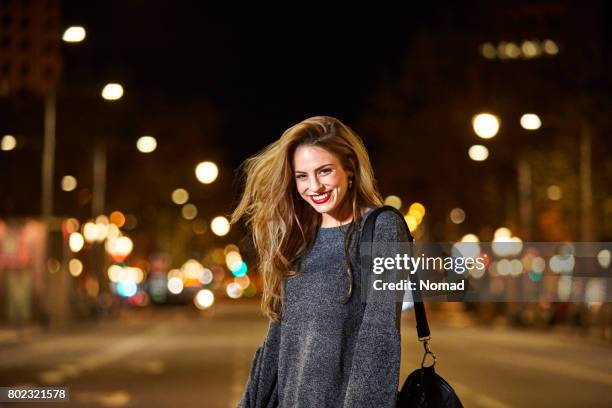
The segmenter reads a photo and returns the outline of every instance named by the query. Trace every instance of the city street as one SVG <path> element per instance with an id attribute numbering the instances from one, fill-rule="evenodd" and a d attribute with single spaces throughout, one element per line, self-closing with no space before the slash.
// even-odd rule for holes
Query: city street
<path id="1" fill-rule="evenodd" d="M 0 349 L 0 384 L 4 386 L 23 385 L 64 385 L 70 388 L 70 404 L 44 404 L 44 406 L 99 407 L 232 407 L 237 404 L 246 380 L 253 353 L 266 334 L 267 321 L 258 315 L 258 305 L 254 300 L 232 303 L 218 303 L 209 312 L 197 312 L 189 308 L 168 308 L 159 310 L 138 310 L 122 316 L 117 322 L 104 322 L 68 333 L 36 336 L 24 342 L 2 345 Z M 432 347 L 439 357 L 438 371 L 453 385 L 467 407 L 503 408 L 508 407 L 606 407 L 612 405 L 612 396 L 609 391 L 612 384 L 612 350 L 563 335 L 468 327 L 462 327 L 460 323 L 436 323 L 434 317 Z M 402 378 L 420 362 L 421 352 L 411 322 L 407 318 L 403 325 L 403 351 Z M 2 405 L 24 407 L 41 405 L 21 403 Z"/>

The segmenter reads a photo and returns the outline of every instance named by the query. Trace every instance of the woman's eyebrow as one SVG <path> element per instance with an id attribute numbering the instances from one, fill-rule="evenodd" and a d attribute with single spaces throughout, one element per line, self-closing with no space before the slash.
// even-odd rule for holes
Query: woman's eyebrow
<path id="1" fill-rule="evenodd" d="M 317 171 L 327 166 L 333 166 L 333 163 L 330 163 L 322 165 L 315 169 L 315 171 Z M 295 170 L 295 173 L 306 174 L 306 172 L 298 170 Z"/>

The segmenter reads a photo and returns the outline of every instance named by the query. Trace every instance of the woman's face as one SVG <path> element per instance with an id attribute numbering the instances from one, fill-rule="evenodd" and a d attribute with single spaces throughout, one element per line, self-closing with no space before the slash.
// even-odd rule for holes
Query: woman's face
<path id="1" fill-rule="evenodd" d="M 344 170 L 338 158 L 330 152 L 318 146 L 302 145 L 295 150 L 293 164 L 297 189 L 302 198 L 308 202 L 313 208 L 323 216 L 322 226 L 332 226 L 345 220 L 341 219 L 342 206 L 348 190 L 348 181 L 352 174 Z"/>

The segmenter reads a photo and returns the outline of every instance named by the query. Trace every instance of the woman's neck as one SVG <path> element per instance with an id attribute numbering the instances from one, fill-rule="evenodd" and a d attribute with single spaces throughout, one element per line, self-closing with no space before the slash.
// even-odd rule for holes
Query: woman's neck
<path id="1" fill-rule="evenodd" d="M 348 203 L 344 205 L 337 211 L 333 213 L 323 213 L 320 226 L 324 228 L 335 227 L 347 224 L 353 221 L 353 215 L 352 206 Z"/>

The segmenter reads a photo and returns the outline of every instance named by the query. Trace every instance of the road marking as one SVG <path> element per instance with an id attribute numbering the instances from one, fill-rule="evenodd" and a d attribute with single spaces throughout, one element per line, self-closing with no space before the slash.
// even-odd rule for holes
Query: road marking
<path id="1" fill-rule="evenodd" d="M 77 376 L 84 372 L 92 371 L 102 366 L 115 362 L 132 353 L 145 348 L 159 339 L 154 335 L 166 332 L 166 328 L 162 326 L 158 326 L 142 334 L 130 337 L 114 344 L 99 351 L 84 357 L 71 364 L 63 364 L 54 369 L 41 372 L 38 376 L 43 384 L 54 384 L 63 383 L 67 377 Z"/>

